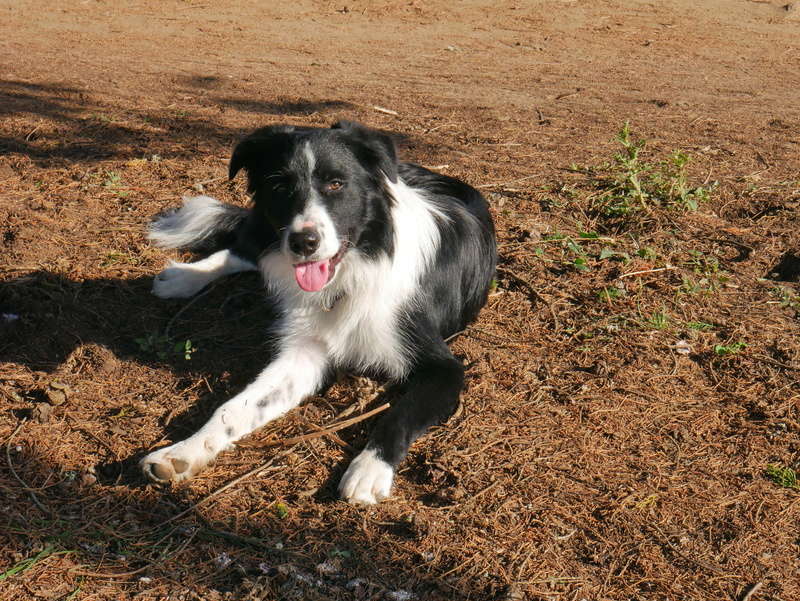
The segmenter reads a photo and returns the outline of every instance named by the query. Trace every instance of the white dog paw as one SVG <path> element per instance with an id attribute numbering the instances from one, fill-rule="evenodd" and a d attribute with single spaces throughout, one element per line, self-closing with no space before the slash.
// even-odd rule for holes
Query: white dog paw
<path id="1" fill-rule="evenodd" d="M 391 492 L 394 470 L 391 465 L 379 458 L 376 451 L 371 449 L 365 449 L 352 461 L 341 480 L 339 487 L 339 492 L 342 498 L 350 503 L 357 504 L 375 504 L 389 497 Z"/>
<path id="2" fill-rule="evenodd" d="M 195 269 L 186 264 L 171 261 L 169 266 L 158 274 L 154 279 L 152 290 L 153 294 L 161 298 L 187 298 L 193 296 L 209 283 L 209 277 L 203 272 Z"/>
<path id="3" fill-rule="evenodd" d="M 140 466 L 145 476 L 154 481 L 162 483 L 173 482 L 179 482 L 190 479 L 204 469 L 214 458 L 207 453 L 203 452 L 198 453 L 193 451 L 184 441 L 153 452 L 145 456 L 140 462 Z"/>

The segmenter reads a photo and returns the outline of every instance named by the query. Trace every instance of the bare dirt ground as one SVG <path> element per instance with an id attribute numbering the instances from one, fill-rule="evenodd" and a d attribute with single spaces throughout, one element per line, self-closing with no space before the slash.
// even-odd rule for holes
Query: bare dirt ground
<path id="1" fill-rule="evenodd" d="M 0 3 L 0 531 L 0 600 L 252 599 L 589 600 L 800 600 L 800 493 L 788 470 L 800 464 L 800 214 L 800 7 L 785 0 L 452 2 L 426 1 L 261 3 L 82 1 Z M 395 498 L 374 508 L 351 507 L 335 499 L 335 482 L 369 430 L 369 420 L 327 436 L 319 430 L 384 402 L 368 381 L 348 379 L 248 440 L 192 482 L 166 490 L 148 486 L 134 467 L 143 450 L 186 435 L 263 367 L 269 311 L 255 276 L 232 277 L 191 302 L 161 301 L 149 295 L 150 281 L 171 255 L 148 247 L 142 234 L 149 217 L 199 189 L 231 202 L 247 202 L 241 182 L 227 183 L 225 162 L 236 139 L 257 126 L 280 122 L 323 126 L 343 117 L 397 133 L 403 157 L 467 180 L 488 195 L 497 223 L 501 257 L 497 289 L 478 322 L 451 344 L 470 369 L 462 406 L 454 418 L 418 443 L 397 476 Z M 697 206 L 640 199 L 625 215 L 610 209 L 609 199 L 632 183 L 597 168 L 622 148 L 613 138 L 627 120 L 637 138 L 649 140 L 640 160 L 656 167 L 678 148 L 688 153 L 687 179 L 707 192 Z M 288 446 L 282 439 L 316 435 Z M 223 487 L 261 464 L 264 469 Z"/>

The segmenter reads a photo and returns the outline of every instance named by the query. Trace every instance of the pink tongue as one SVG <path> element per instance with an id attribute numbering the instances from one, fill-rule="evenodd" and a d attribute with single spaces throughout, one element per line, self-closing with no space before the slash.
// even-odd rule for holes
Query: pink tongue
<path id="1" fill-rule="evenodd" d="M 311 262 L 300 264 L 294 266 L 296 279 L 299 286 L 305 291 L 314 292 L 321 290 L 327 283 L 329 278 L 330 260 L 323 260 L 325 261 Z"/>

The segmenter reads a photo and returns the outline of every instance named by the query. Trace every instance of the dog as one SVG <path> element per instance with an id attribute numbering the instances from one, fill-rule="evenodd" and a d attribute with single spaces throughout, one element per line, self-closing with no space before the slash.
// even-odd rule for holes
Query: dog
<path id="1" fill-rule="evenodd" d="M 155 278 L 152 293 L 163 298 L 187 298 L 221 276 L 251 270 L 259 270 L 280 311 L 274 327 L 275 359 L 241 392 L 220 406 L 206 424 L 190 438 L 147 454 L 140 464 L 145 475 L 156 482 L 176 482 L 191 478 L 239 439 L 281 415 L 324 388 L 335 370 L 347 370 L 397 383 L 402 394 L 378 420 L 363 451 L 351 462 L 339 484 L 340 497 L 351 503 L 374 504 L 390 496 L 395 470 L 413 442 L 432 426 L 442 423 L 456 411 L 464 380 L 464 366 L 447 348 L 446 339 L 464 329 L 484 305 L 496 270 L 496 246 L 493 222 L 485 199 L 476 189 L 461 181 L 399 160 L 391 137 L 354 122 L 341 121 L 328 128 L 270 126 L 256 130 L 237 143 L 228 167 L 230 180 L 244 169 L 253 208 L 232 206 L 203 195 L 189 199 L 177 211 L 156 218 L 149 228 L 150 241 L 161 248 L 219 249 L 195 263 L 172 263 Z"/>

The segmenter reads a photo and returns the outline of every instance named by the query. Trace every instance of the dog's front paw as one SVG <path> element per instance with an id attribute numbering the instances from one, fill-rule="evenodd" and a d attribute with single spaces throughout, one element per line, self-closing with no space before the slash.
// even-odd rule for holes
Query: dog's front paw
<path id="1" fill-rule="evenodd" d="M 140 462 L 140 466 L 145 476 L 153 481 L 161 483 L 174 482 L 179 482 L 190 479 L 204 469 L 214 458 L 207 453 L 193 451 L 191 447 L 183 441 L 153 452 L 145 456 Z"/>
<path id="2" fill-rule="evenodd" d="M 193 296 L 209 283 L 209 278 L 205 273 L 192 268 L 187 264 L 170 261 L 169 265 L 154 278 L 152 290 L 153 294 L 161 298 L 187 298 Z"/>
<path id="3" fill-rule="evenodd" d="M 339 493 L 344 500 L 354 504 L 375 504 L 389 497 L 391 492 L 394 470 L 391 465 L 379 458 L 376 451 L 371 449 L 365 449 L 352 461 L 341 480 L 339 487 Z"/>

